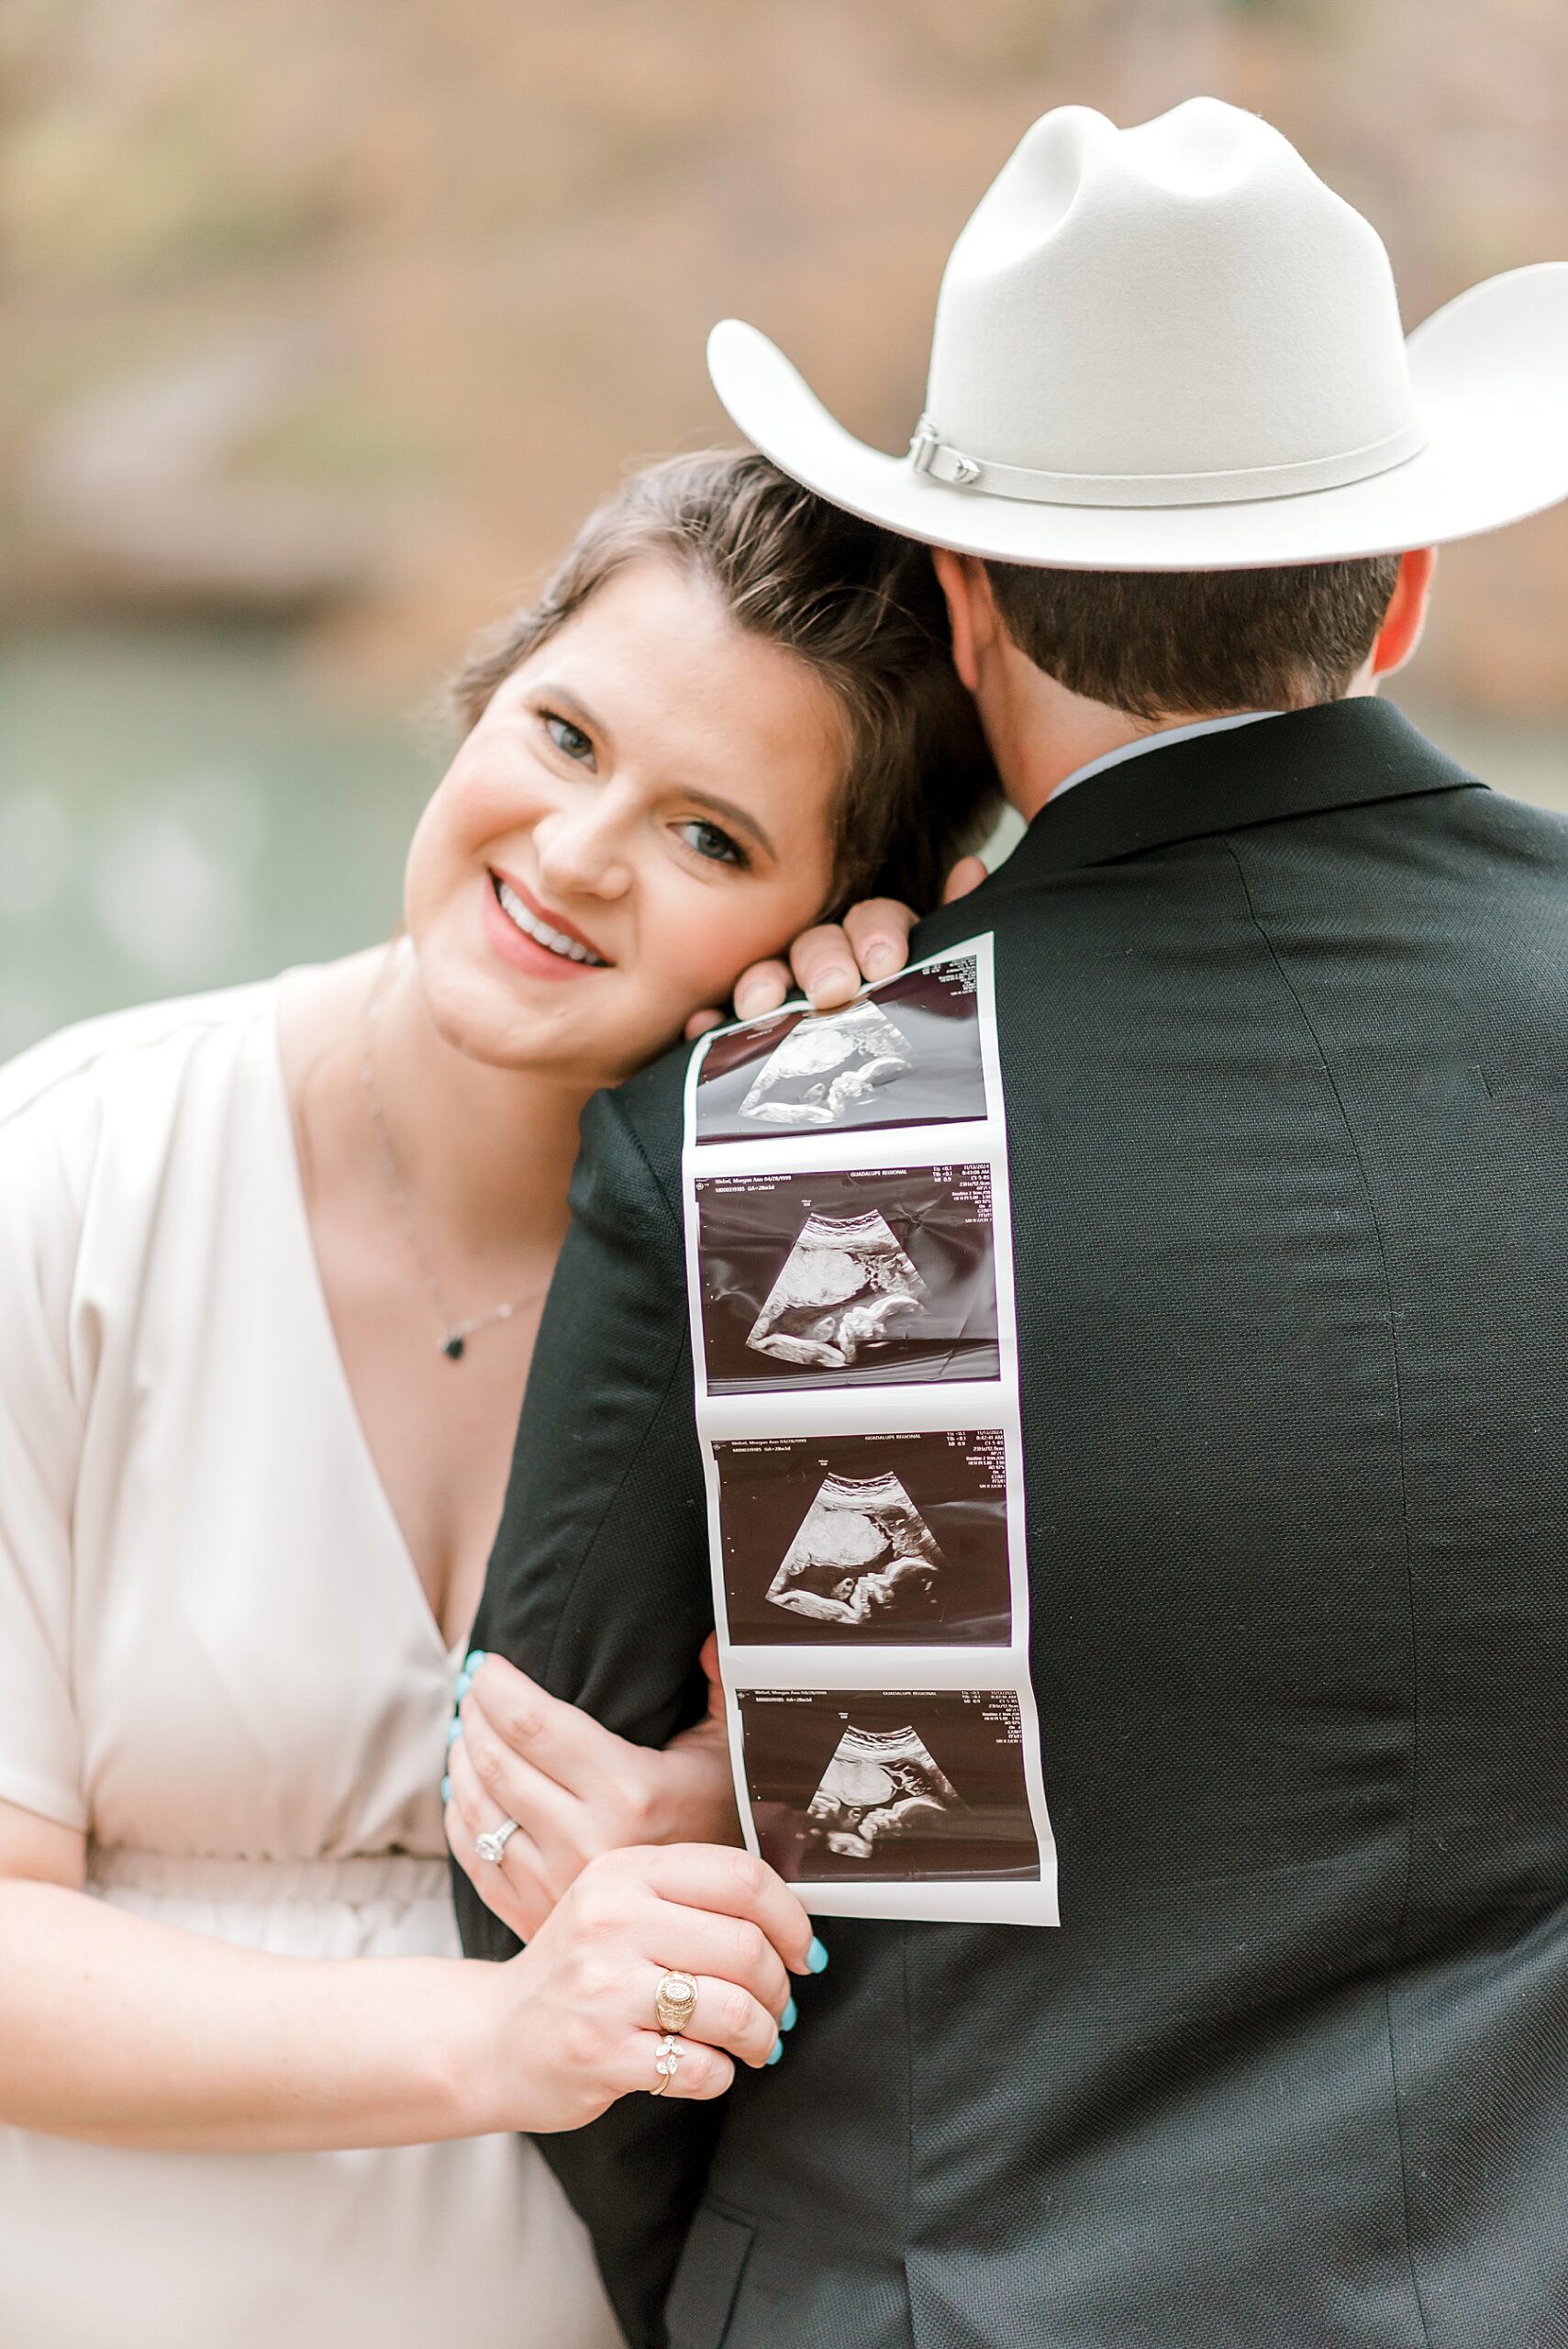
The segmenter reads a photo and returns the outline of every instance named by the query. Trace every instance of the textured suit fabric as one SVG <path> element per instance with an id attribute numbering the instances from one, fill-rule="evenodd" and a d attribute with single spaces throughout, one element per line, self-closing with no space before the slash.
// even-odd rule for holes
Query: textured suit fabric
<path id="1" fill-rule="evenodd" d="M 1474 785 L 1385 705 L 1361 700 L 1161 749 L 1050 805 L 982 891 L 920 927 L 914 952 L 994 932 L 1017 1248 L 1034 1677 L 1062 1884 L 1060 1932 L 831 1920 L 829 1971 L 806 1987 L 784 2061 L 708 2110 L 633 2100 L 547 2152 L 590 2224 L 632 2339 L 658 2344 L 666 2285 L 673 2349 L 1552 2349 L 1568 2334 L 1568 825 Z M 660 1742 L 694 1709 L 693 1660 L 711 1613 L 678 1214 L 681 1055 L 592 1105 L 570 1238 L 544 1322 L 478 1638 L 626 1733 Z M 459 1882 L 470 1947 L 496 1955 L 511 1945 Z"/>

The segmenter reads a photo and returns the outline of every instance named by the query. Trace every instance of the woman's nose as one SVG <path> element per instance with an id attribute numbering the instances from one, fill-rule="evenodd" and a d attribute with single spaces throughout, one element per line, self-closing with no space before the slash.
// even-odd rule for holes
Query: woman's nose
<path id="1" fill-rule="evenodd" d="M 629 888 L 631 876 L 624 829 L 608 807 L 602 806 L 558 810 L 539 819 L 535 828 L 535 852 L 540 881 L 557 894 L 588 894 L 617 898 Z"/>

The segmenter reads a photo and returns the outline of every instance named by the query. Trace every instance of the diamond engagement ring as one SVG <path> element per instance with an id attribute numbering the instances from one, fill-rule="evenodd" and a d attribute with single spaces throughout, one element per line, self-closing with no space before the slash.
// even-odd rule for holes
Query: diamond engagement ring
<path id="1" fill-rule="evenodd" d="M 475 1837 L 474 1849 L 479 1857 L 485 1861 L 498 1865 L 502 1863 L 505 1847 L 511 1835 L 517 1831 L 519 1821 L 507 1818 L 496 1829 L 481 1832 Z"/>
<path id="2" fill-rule="evenodd" d="M 691 1974 L 680 1969 L 667 1969 L 662 1975 L 655 1995 L 656 2016 L 660 2029 L 666 2034 L 678 2032 L 689 2025 L 695 2009 L 698 1994 L 697 1983 Z"/>

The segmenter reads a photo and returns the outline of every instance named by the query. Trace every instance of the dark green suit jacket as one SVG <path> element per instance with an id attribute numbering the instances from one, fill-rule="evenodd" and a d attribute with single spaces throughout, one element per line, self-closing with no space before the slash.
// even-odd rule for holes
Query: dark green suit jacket
<path id="1" fill-rule="evenodd" d="M 1048 804 L 1010 861 L 974 896 L 920 926 L 914 952 L 993 931 L 1016 1229 L 1035 1689 L 1062 1883 L 1061 1931 L 828 1921 L 829 1971 L 806 1987 L 784 2060 L 709 2109 L 628 2099 L 594 2128 L 544 2146 L 587 2219 L 633 2341 L 671 2340 L 677 2349 L 1562 2349 L 1568 2318 L 1568 824 L 1480 788 L 1384 704 L 1329 705 L 1148 753 Z M 661 1742 L 695 1709 L 694 1658 L 712 1619 L 678 1209 L 683 1055 L 592 1105 L 567 1243 L 544 1323 L 477 1639 L 636 1739 Z M 512 1945 L 459 1881 L 469 1947 L 497 1956 Z"/>

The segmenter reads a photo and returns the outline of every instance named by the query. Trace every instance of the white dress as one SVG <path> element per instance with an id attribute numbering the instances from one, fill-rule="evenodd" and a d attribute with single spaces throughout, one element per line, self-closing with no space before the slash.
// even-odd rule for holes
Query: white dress
<path id="1" fill-rule="evenodd" d="M 317 1278 L 276 1041 L 277 981 L 100 1019 L 60 1036 L 0 1070 L 0 1798 L 89 1834 L 89 1891 L 139 1915 L 260 1949 L 317 1957 L 455 1954 L 438 1796 L 454 1669 L 363 1440 Z M 610 2349 L 619 2342 L 582 2230 L 533 2145 L 513 2137 L 338 2154 L 177 2154 L 107 2149 L 0 2129 L 0 2343 L 7 2349 Z"/>

